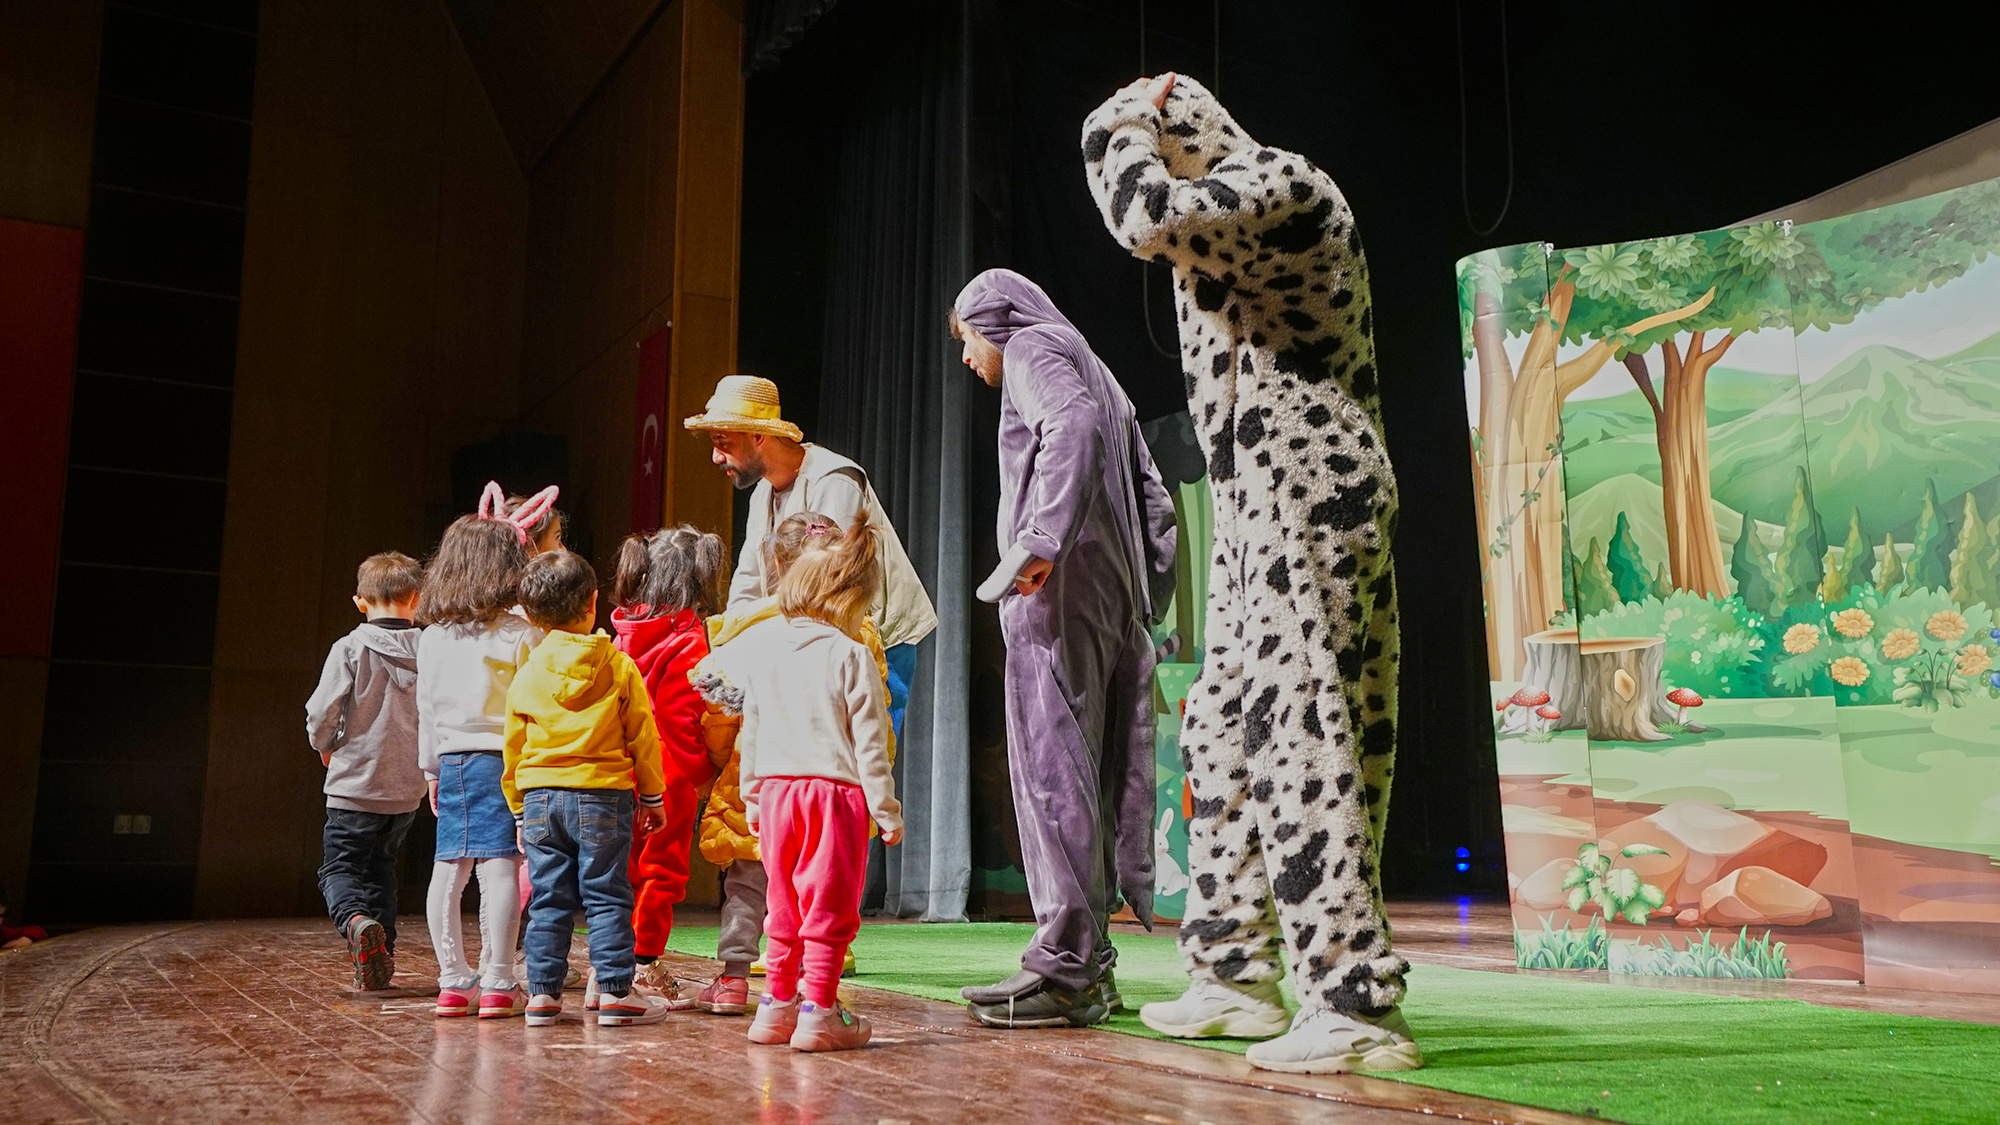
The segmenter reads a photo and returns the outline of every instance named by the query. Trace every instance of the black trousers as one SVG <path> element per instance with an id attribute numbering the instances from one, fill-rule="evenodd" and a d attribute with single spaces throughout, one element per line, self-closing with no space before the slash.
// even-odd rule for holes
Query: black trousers
<path id="1" fill-rule="evenodd" d="M 345 935 L 346 924 L 356 915 L 367 915 L 383 925 L 390 950 L 395 947 L 398 886 L 395 861 L 416 813 L 382 814 L 327 807 L 323 839 L 323 861 L 317 876 L 333 925 Z"/>

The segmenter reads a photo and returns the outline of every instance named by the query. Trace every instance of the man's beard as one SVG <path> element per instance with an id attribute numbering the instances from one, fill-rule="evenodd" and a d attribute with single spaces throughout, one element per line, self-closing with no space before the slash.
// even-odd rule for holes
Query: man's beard
<path id="1" fill-rule="evenodd" d="M 745 463 L 735 466 L 730 476 L 735 489 L 740 491 L 752 489 L 763 480 L 767 467 L 760 462 L 755 464 Z"/>

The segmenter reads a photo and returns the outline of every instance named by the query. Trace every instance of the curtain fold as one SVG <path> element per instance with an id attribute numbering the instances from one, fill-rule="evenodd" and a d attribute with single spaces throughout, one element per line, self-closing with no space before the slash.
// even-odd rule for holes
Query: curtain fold
<path id="1" fill-rule="evenodd" d="M 935 921 L 963 919 L 971 876 L 968 697 L 972 577 L 968 565 L 967 451 L 985 444 L 971 440 L 970 378 L 960 366 L 944 320 L 951 300 L 973 269 L 966 151 L 970 109 L 964 2 L 901 2 L 853 9 L 841 26 L 849 57 L 874 60 L 842 76 L 843 123 L 837 167 L 817 439 L 865 467 L 937 609 L 939 629 L 922 644 L 895 771 L 907 829 L 900 847 L 872 849 L 870 902 L 878 892 L 883 913 Z"/>
<path id="2" fill-rule="evenodd" d="M 749 75 L 776 65 L 780 53 L 795 42 L 822 15 L 833 6 L 836 0 L 750 0 L 746 14 L 746 30 L 743 74 Z"/>

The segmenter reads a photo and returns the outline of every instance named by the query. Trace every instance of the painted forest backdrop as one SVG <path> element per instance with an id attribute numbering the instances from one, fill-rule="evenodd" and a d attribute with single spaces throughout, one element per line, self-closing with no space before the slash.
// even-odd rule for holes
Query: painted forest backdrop
<path id="1" fill-rule="evenodd" d="M 1509 876 L 1521 964 L 1649 973 L 1849 979 L 1889 985 L 2000 991 L 2000 630 L 2000 259 L 2000 181 L 1805 226 L 1780 223 L 1574 249 L 1529 243 L 1461 260 L 1458 283 Z"/>

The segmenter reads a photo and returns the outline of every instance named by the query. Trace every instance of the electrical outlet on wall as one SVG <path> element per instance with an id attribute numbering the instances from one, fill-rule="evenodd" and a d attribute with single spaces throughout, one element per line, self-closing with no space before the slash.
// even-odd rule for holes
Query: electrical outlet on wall
<path id="1" fill-rule="evenodd" d="M 113 834 L 151 834 L 151 818 L 149 814 L 121 814 L 114 817 Z"/>

